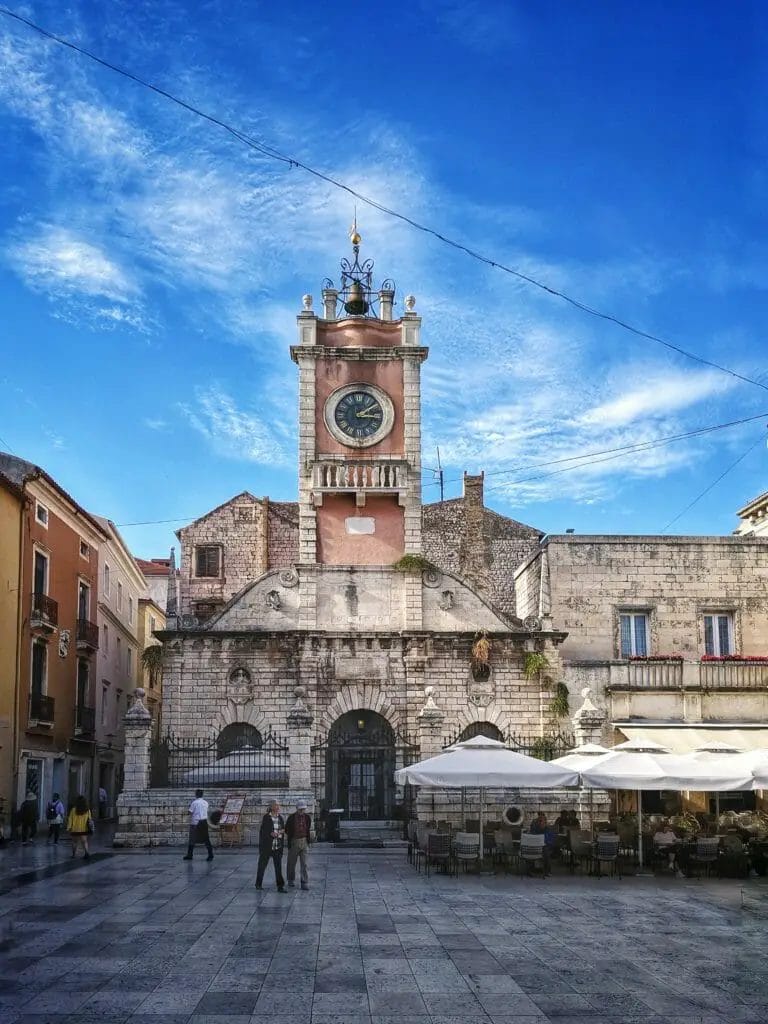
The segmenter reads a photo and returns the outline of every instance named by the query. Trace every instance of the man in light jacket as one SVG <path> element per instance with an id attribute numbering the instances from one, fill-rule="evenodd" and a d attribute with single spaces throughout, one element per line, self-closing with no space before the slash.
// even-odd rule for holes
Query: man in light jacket
<path id="1" fill-rule="evenodd" d="M 288 847 L 287 868 L 288 887 L 295 887 L 296 860 L 300 860 L 300 868 L 301 890 L 309 889 L 307 864 L 309 846 L 311 842 L 311 816 L 305 812 L 307 807 L 306 801 L 300 799 L 296 803 L 296 811 L 288 817 L 286 824 L 286 835 Z"/>

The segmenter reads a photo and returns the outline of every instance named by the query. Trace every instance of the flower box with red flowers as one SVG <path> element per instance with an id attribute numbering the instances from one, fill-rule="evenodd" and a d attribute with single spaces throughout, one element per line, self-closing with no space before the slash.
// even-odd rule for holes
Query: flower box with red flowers
<path id="1" fill-rule="evenodd" d="M 657 654 L 655 655 L 636 655 L 630 656 L 629 660 L 632 662 L 650 663 L 657 662 L 681 662 L 684 660 L 682 655 L 676 654 Z"/>
<path id="2" fill-rule="evenodd" d="M 712 655 L 706 654 L 701 656 L 701 662 L 726 662 L 747 663 L 768 664 L 768 656 L 747 656 L 734 654 L 730 655 Z"/>

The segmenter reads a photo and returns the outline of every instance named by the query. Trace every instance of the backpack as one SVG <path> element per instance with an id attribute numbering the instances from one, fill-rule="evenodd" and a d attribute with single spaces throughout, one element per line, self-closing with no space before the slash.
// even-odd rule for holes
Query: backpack
<path id="1" fill-rule="evenodd" d="M 53 821 L 57 818 L 56 804 L 52 801 L 50 801 L 47 806 L 46 811 L 46 821 Z"/>

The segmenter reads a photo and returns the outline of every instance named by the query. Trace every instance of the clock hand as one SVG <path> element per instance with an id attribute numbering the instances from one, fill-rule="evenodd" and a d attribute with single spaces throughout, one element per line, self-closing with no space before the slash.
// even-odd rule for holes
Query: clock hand
<path id="1" fill-rule="evenodd" d="M 374 410 L 372 406 L 368 411 L 356 411 L 356 418 L 374 418 L 382 412 L 378 407 Z"/>

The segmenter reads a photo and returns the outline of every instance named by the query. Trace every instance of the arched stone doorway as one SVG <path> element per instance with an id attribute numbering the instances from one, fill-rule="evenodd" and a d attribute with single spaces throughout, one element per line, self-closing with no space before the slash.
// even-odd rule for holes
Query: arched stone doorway
<path id="1" fill-rule="evenodd" d="M 396 738 L 392 727 L 381 714 L 368 710 L 346 712 L 336 720 L 329 732 L 325 755 L 325 801 L 328 808 L 344 808 L 344 817 L 355 820 L 384 820 L 392 818 L 395 798 Z"/>
<path id="2" fill-rule="evenodd" d="M 504 742 L 504 736 L 501 730 L 495 724 L 485 721 L 473 722 L 466 726 L 460 734 L 456 742 L 464 742 L 470 739 L 480 736 L 502 742 Z"/>

